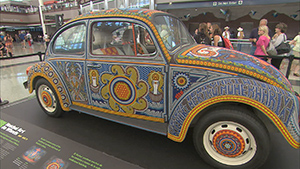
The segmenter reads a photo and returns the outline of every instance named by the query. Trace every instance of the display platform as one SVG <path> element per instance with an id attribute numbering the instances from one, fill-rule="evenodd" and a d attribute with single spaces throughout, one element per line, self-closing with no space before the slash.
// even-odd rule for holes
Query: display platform
<path id="1" fill-rule="evenodd" d="M 139 166 L 129 163 L 86 146 L 54 133 L 22 120 L 9 115 L 11 112 L 9 107 L 8 109 L 2 110 L 1 114 L 0 129 L 0 143 L 1 147 L 0 150 L 1 168 L 6 169 L 12 169 L 16 168 L 23 169 L 40 169 L 61 168 L 65 169 L 67 168 L 74 169 L 85 168 L 90 169 L 113 168 L 139 169 Z M 27 116 L 25 112 L 20 109 L 18 110 L 23 116 Z M 7 111 L 9 113 L 2 113 Z"/>
<path id="2" fill-rule="evenodd" d="M 65 113 L 62 118 L 53 118 L 46 115 L 39 106 L 36 99 L 31 98 L 18 101 L 5 106 L 0 107 L 1 111 L 0 132 L 0 169 L 37 169 L 55 167 L 62 165 L 66 168 L 71 169 L 79 169 L 83 168 L 92 169 L 117 169 L 121 168 L 126 169 L 144 168 L 151 169 L 167 168 L 212 169 L 209 165 L 203 162 L 194 149 L 191 137 L 189 132 L 187 139 L 182 143 L 177 143 L 170 140 L 164 136 L 133 128 L 74 111 Z M 300 151 L 291 147 L 278 132 L 271 133 L 272 149 L 268 159 L 261 169 L 266 169 L 270 168 L 275 169 L 291 169 L 300 168 L 299 163 Z"/>

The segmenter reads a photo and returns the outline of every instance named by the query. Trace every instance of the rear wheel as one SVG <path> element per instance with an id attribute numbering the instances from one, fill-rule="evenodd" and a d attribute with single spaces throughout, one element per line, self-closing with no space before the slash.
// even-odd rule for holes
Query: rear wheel
<path id="1" fill-rule="evenodd" d="M 46 114 L 53 117 L 57 117 L 61 116 L 64 111 L 62 109 L 57 96 L 53 87 L 52 86 L 47 80 L 43 79 L 39 79 L 36 84 L 35 89 L 37 98 L 40 105 Z"/>
<path id="2" fill-rule="evenodd" d="M 194 140 L 195 148 L 203 159 L 208 163 L 218 168 L 231 169 L 246 169 L 257 168 L 263 164 L 266 160 L 270 151 L 269 136 L 267 130 L 263 124 L 254 116 L 248 110 L 239 108 L 234 109 L 232 108 L 226 108 L 222 109 L 216 109 L 203 116 L 198 122 L 194 131 Z"/>

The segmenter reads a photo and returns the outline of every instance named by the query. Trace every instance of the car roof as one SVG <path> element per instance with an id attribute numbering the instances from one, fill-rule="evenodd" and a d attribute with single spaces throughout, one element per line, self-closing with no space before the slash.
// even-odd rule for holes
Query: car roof
<path id="1" fill-rule="evenodd" d="M 103 10 L 99 11 L 95 11 L 84 14 L 81 15 L 67 22 L 68 23 L 79 20 L 87 19 L 91 18 L 116 17 L 123 17 L 132 18 L 150 21 L 152 20 L 153 16 L 154 15 L 158 13 L 169 15 L 168 13 L 156 10 L 144 9 L 137 9 L 133 8 L 123 9 L 118 9 L 114 8 L 116 9 Z"/>

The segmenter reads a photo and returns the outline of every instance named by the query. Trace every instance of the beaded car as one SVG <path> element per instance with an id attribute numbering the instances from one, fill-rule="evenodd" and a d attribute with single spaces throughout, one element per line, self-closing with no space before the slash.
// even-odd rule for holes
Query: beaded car
<path id="1" fill-rule="evenodd" d="M 58 117 L 64 112 L 74 110 L 142 129 L 164 135 L 176 142 L 182 142 L 185 138 L 188 130 L 192 128 L 194 144 L 197 151 L 202 158 L 211 165 L 220 168 L 257 168 L 265 162 L 270 150 L 270 143 L 269 132 L 277 129 L 292 147 L 299 148 L 299 95 L 293 91 L 291 84 L 278 70 L 266 62 L 244 53 L 224 48 L 196 44 L 184 25 L 178 18 L 165 12 L 143 9 L 112 9 L 83 15 L 76 18 L 63 25 L 53 36 L 45 53 L 45 60 L 32 66 L 28 71 L 28 80 L 26 84 L 30 93 L 35 90 L 38 101 L 42 108 L 49 116 Z"/>

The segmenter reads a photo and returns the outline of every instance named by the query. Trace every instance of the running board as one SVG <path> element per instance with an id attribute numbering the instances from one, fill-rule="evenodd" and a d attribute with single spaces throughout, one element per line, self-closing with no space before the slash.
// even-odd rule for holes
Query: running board
<path id="1" fill-rule="evenodd" d="M 139 119 L 132 118 L 120 116 L 112 114 L 102 112 L 89 109 L 75 105 L 71 105 L 70 108 L 71 109 L 80 112 L 95 116 L 101 118 L 112 121 L 118 123 L 133 127 L 148 131 L 163 135 L 167 135 L 167 123 L 163 123 L 150 121 Z"/>

